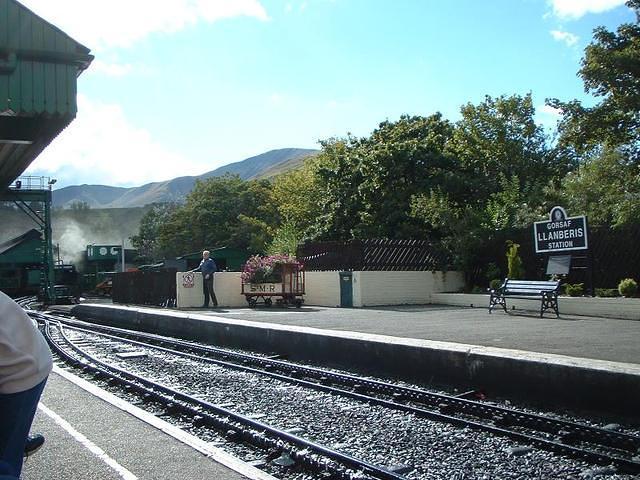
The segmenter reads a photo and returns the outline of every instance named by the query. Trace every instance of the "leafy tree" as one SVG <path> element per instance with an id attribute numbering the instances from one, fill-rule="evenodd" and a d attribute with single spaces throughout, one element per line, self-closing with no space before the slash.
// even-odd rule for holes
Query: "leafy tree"
<path id="1" fill-rule="evenodd" d="M 621 152 L 608 148 L 598 155 L 582 164 L 578 170 L 567 176 L 560 197 L 562 202 L 567 205 L 570 211 L 583 213 L 587 215 L 591 224 L 610 225 L 617 227 L 627 225 L 640 223 L 640 165 L 628 162 Z"/>
<path id="2" fill-rule="evenodd" d="M 484 101 L 476 105 L 468 103 L 461 108 L 462 119 L 456 123 L 452 140 L 448 145 L 448 151 L 460 161 L 460 174 L 464 176 L 465 181 L 459 185 L 459 190 L 454 192 L 459 199 L 482 208 L 489 198 L 502 190 L 507 183 L 512 190 L 517 182 L 517 188 L 524 197 L 539 198 L 541 190 L 551 179 L 561 177 L 570 167 L 550 148 L 548 140 L 542 128 L 534 122 L 535 111 L 530 93 L 523 97 L 517 95 L 494 98 L 487 96 Z"/>
<path id="3" fill-rule="evenodd" d="M 411 216 L 422 221 L 432 238 L 439 238 L 442 245 L 449 253 L 456 267 L 467 270 L 476 264 L 476 256 L 485 242 L 490 242 L 497 230 L 528 225 L 537 218 L 545 199 L 545 188 L 550 182 L 556 184 L 569 167 L 564 158 L 549 146 L 549 140 L 534 120 L 534 110 L 531 95 L 515 96 L 494 98 L 488 97 L 478 105 L 466 104 L 461 108 L 462 118 L 455 125 L 451 140 L 445 144 L 447 156 L 456 160 L 449 164 L 450 169 L 440 176 L 441 182 L 434 187 L 414 195 L 411 202 Z"/>
<path id="4" fill-rule="evenodd" d="M 584 82 L 585 90 L 601 100 L 592 107 L 585 107 L 578 99 L 564 103 L 556 99 L 548 100 L 549 104 L 563 111 L 563 117 L 559 125 L 560 145 L 572 149 L 579 155 L 596 154 L 604 148 L 618 148 L 637 163 L 640 158 L 640 25 L 637 19 L 635 23 L 626 23 L 619 26 L 616 32 L 612 32 L 603 27 L 595 29 L 593 42 L 586 47 L 579 74 Z M 637 16 L 640 12 L 640 0 L 630 0 L 625 3 L 635 11 Z"/>
<path id="5" fill-rule="evenodd" d="M 403 116 L 396 122 L 382 122 L 369 138 L 357 139 L 350 137 L 343 139 L 332 139 L 322 142 L 322 151 L 319 157 L 320 165 L 317 172 L 319 180 L 325 187 L 321 205 L 321 212 L 315 223 L 316 233 L 320 238 L 335 239 L 347 239 L 358 237 L 408 238 L 422 234 L 419 223 L 410 215 L 412 196 L 446 181 L 445 177 L 451 168 L 452 161 L 443 153 L 445 144 L 451 137 L 452 125 L 438 114 L 427 117 Z"/>
<path id="6" fill-rule="evenodd" d="M 266 252 L 271 255 L 282 254 L 295 255 L 297 251 L 297 248 L 303 239 L 303 235 L 295 224 L 291 221 L 285 221 L 275 232 L 272 240 Z"/>
<path id="7" fill-rule="evenodd" d="M 197 182 L 193 190 L 187 197 L 184 204 L 174 211 L 166 222 L 160 226 L 158 240 L 161 251 L 174 255 L 197 250 L 206 247 L 228 246 L 262 252 L 271 238 L 271 229 L 278 221 L 278 213 L 271 196 L 271 184 L 267 181 L 245 181 L 236 175 L 226 175 Z"/>
<path id="8" fill-rule="evenodd" d="M 362 203 L 358 188 L 362 181 L 362 174 L 358 168 L 359 163 L 356 153 L 357 140 L 351 137 L 345 139 L 338 139 L 332 138 L 321 142 L 322 150 L 318 157 L 320 166 L 317 172 L 320 182 L 324 188 L 324 194 L 320 201 L 320 212 L 313 225 L 314 237 L 326 240 L 351 239 L 354 235 L 354 228 L 358 222 L 359 214 L 362 209 Z"/>
<path id="9" fill-rule="evenodd" d="M 69 206 L 70 210 L 76 212 L 84 212 L 89 210 L 90 209 L 90 205 L 85 201 L 73 201 Z"/>
<path id="10" fill-rule="evenodd" d="M 283 223 L 282 227 L 287 237 L 294 229 L 300 238 L 311 235 L 310 228 L 320 213 L 320 205 L 324 190 L 317 173 L 320 163 L 318 157 L 314 157 L 305 161 L 301 167 L 279 175 L 274 179 L 272 191 L 272 198 L 276 205 Z"/>
<path id="11" fill-rule="evenodd" d="M 138 234 L 130 237 L 133 247 L 137 249 L 140 256 L 151 261 L 155 261 L 159 260 L 163 257 L 163 253 L 160 249 L 158 239 L 159 232 L 161 225 L 168 221 L 179 206 L 175 203 L 154 203 L 151 207 L 144 215 L 141 220 Z"/>

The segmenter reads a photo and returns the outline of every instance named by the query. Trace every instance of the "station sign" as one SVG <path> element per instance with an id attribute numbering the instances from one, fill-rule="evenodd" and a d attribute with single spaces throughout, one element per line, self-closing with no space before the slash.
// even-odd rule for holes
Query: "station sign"
<path id="1" fill-rule="evenodd" d="M 587 226 L 587 221 L 585 216 L 568 217 L 564 209 L 560 206 L 556 206 L 551 209 L 549 220 L 534 223 L 534 233 L 535 249 L 536 253 L 546 253 L 588 249 Z"/>
<path id="2" fill-rule="evenodd" d="M 120 258 L 122 246 L 120 245 L 87 245 L 87 260 L 91 261 L 110 260 L 117 260 Z"/>

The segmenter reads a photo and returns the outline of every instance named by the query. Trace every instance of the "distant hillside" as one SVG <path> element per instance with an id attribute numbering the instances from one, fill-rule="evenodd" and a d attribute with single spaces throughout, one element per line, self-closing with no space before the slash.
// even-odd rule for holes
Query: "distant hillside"
<path id="1" fill-rule="evenodd" d="M 84 185 L 72 186 L 53 191 L 54 206 L 61 205 L 68 205 L 74 202 L 85 202 L 91 206 L 107 205 L 122 196 L 128 189 L 121 187 L 115 187 L 99 185 L 88 185 Z"/>
<path id="2" fill-rule="evenodd" d="M 123 208 L 140 207 L 154 202 L 181 201 L 192 189 L 197 179 L 205 179 L 230 173 L 238 175 L 245 180 L 269 177 L 273 176 L 276 172 L 281 173 L 297 166 L 308 156 L 317 153 L 317 150 L 309 149 L 286 148 L 271 151 L 230 164 L 198 176 L 185 176 L 162 182 L 155 182 L 137 187 L 125 188 L 100 185 L 88 185 L 72 186 L 53 191 L 53 206 L 65 208 L 76 202 L 85 202 L 92 208 Z"/>
<path id="3" fill-rule="evenodd" d="M 314 151 L 313 153 L 300 157 L 295 157 L 276 164 L 268 168 L 261 172 L 258 178 L 266 179 L 270 179 L 278 175 L 297 168 L 301 166 L 303 162 L 312 157 L 316 155 L 319 151 Z"/>

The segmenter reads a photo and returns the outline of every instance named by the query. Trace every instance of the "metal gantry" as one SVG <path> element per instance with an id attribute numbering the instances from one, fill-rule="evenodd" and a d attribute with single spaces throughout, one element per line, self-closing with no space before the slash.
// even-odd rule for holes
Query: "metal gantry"
<path id="1" fill-rule="evenodd" d="M 0 193 L 0 201 L 10 201 L 20 208 L 38 227 L 41 233 L 42 245 L 41 289 L 46 303 L 55 303 L 54 278 L 54 255 L 52 237 L 51 210 L 52 196 L 51 187 L 56 181 L 47 177 L 24 176 L 17 179 L 4 191 Z"/>

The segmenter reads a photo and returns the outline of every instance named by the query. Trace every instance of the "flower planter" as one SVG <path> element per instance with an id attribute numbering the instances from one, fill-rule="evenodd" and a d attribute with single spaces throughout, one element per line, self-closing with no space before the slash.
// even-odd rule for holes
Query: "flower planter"
<path id="1" fill-rule="evenodd" d="M 304 271 L 301 264 L 288 256 L 262 257 L 255 256 L 250 258 L 243 268 L 241 290 L 250 307 L 255 307 L 260 299 L 267 306 L 272 305 L 272 298 L 276 296 L 276 303 L 280 305 L 294 305 L 299 308 L 304 301 L 301 296 L 305 293 Z M 280 282 L 272 281 L 280 278 Z"/>

